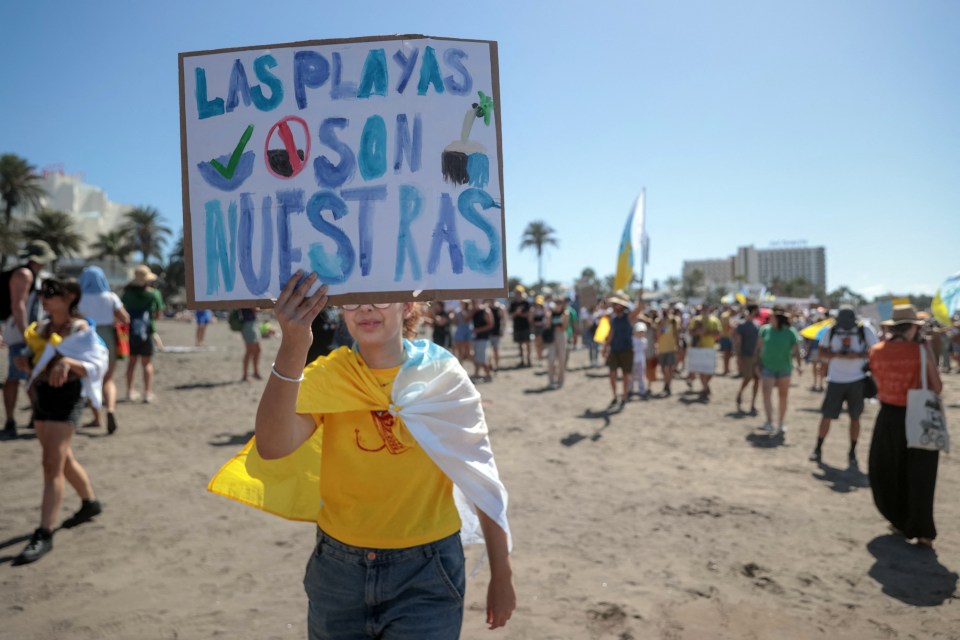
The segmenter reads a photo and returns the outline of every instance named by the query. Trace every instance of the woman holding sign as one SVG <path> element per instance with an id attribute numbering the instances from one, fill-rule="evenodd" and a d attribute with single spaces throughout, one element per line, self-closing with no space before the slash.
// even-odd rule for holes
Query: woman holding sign
<path id="1" fill-rule="evenodd" d="M 419 317 L 414 303 L 347 304 L 340 307 L 356 346 L 341 348 L 302 369 L 311 340 L 311 322 L 327 303 L 326 286 L 307 296 L 318 275 L 297 273 L 280 293 L 274 309 L 283 338 L 257 412 L 255 439 L 211 481 L 211 490 L 288 518 L 317 522 L 317 541 L 303 580 L 309 598 L 308 619 L 309 638 L 459 638 L 466 585 L 462 542 L 485 542 L 491 569 L 486 618 L 491 629 L 505 625 L 517 605 L 509 556 L 510 538 L 506 515 L 507 494 L 500 480 L 489 443 L 479 395 L 455 356 L 429 341 L 409 342 Z M 304 480 L 291 489 L 290 477 Z"/>

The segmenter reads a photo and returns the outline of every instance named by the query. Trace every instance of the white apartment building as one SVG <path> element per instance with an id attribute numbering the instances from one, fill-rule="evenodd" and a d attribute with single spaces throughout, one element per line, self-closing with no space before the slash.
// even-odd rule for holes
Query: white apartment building
<path id="1" fill-rule="evenodd" d="M 757 249 L 751 245 L 738 248 L 736 254 L 730 258 L 684 261 L 682 271 L 685 276 L 697 269 L 703 272 L 706 286 L 718 285 L 734 287 L 737 281 L 741 279 L 747 285 L 768 285 L 775 279 L 788 281 L 798 277 L 802 277 L 819 288 L 826 290 L 826 271 L 825 248 L 798 246 Z"/>

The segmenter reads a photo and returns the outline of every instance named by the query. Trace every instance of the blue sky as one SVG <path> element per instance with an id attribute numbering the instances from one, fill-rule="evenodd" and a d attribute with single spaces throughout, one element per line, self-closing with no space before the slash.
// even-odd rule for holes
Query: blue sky
<path id="1" fill-rule="evenodd" d="M 105 190 L 114 201 L 155 206 L 178 231 L 182 217 L 177 52 L 326 38 L 401 33 L 498 40 L 500 61 L 508 272 L 528 282 L 536 280 L 536 256 L 518 250 L 523 229 L 529 221 L 543 219 L 555 229 L 560 247 L 548 250 L 543 266 L 546 279 L 572 281 L 587 266 L 603 275 L 613 273 L 620 234 L 634 197 L 645 186 L 651 253 L 646 282 L 679 274 L 683 259 L 731 256 L 739 245 L 799 239 L 826 248 L 828 289 L 845 284 L 865 294 L 931 292 L 960 266 L 960 37 L 960 3 L 950 1 L 813 0 L 801 3 L 692 1 L 439 3 L 435 2 L 289 2 L 277 1 L 53 2 L 9 2 L 0 25 L 0 53 L 4 62 L 0 152 L 18 154 L 39 168 L 56 162 Z"/>

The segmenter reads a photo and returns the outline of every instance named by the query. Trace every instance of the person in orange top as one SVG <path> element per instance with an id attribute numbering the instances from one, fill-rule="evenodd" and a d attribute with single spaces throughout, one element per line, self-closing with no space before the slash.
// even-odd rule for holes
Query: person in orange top
<path id="1" fill-rule="evenodd" d="M 936 359 L 919 332 L 923 321 L 919 319 L 912 305 L 896 305 L 891 319 L 883 323 L 890 333 L 889 339 L 872 347 L 869 356 L 871 372 L 877 384 L 881 407 L 876 420 L 869 455 L 869 478 L 874 501 L 879 511 L 890 523 L 893 530 L 909 539 L 916 538 L 918 545 L 931 547 L 936 534 L 933 516 L 933 507 L 939 452 L 906 447 L 906 416 L 907 394 L 910 389 L 921 388 L 920 349 L 927 349 L 926 369 L 929 388 L 938 394 L 943 387 L 936 365 Z"/>

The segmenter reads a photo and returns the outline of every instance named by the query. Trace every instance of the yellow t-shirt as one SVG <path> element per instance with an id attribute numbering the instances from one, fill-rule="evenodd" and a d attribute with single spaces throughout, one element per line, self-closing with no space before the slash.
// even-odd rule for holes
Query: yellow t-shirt
<path id="1" fill-rule="evenodd" d="M 720 321 L 713 315 L 705 317 L 701 316 L 697 316 L 693 321 L 694 326 L 700 327 L 702 331 L 698 344 L 699 348 L 715 348 L 716 342 L 716 332 L 722 331 Z"/>
<path id="2" fill-rule="evenodd" d="M 720 326 L 721 338 L 732 338 L 731 314 L 728 310 L 721 313 L 719 320 Z"/>
<path id="3" fill-rule="evenodd" d="M 387 412 L 353 411 L 340 413 L 314 415 L 314 419 L 323 426 L 321 472 L 321 507 L 317 524 L 330 536 L 351 545 L 370 548 L 403 548 L 429 543 L 457 532 L 462 525 L 454 502 L 452 482 L 429 457 L 402 423 Z M 398 367 L 384 370 L 370 370 L 389 395 Z"/>
<path id="4" fill-rule="evenodd" d="M 678 332 L 676 319 L 670 318 L 659 321 L 657 328 L 657 347 L 658 353 L 672 353 L 677 351 L 678 347 L 678 342 L 677 340 Z"/>

